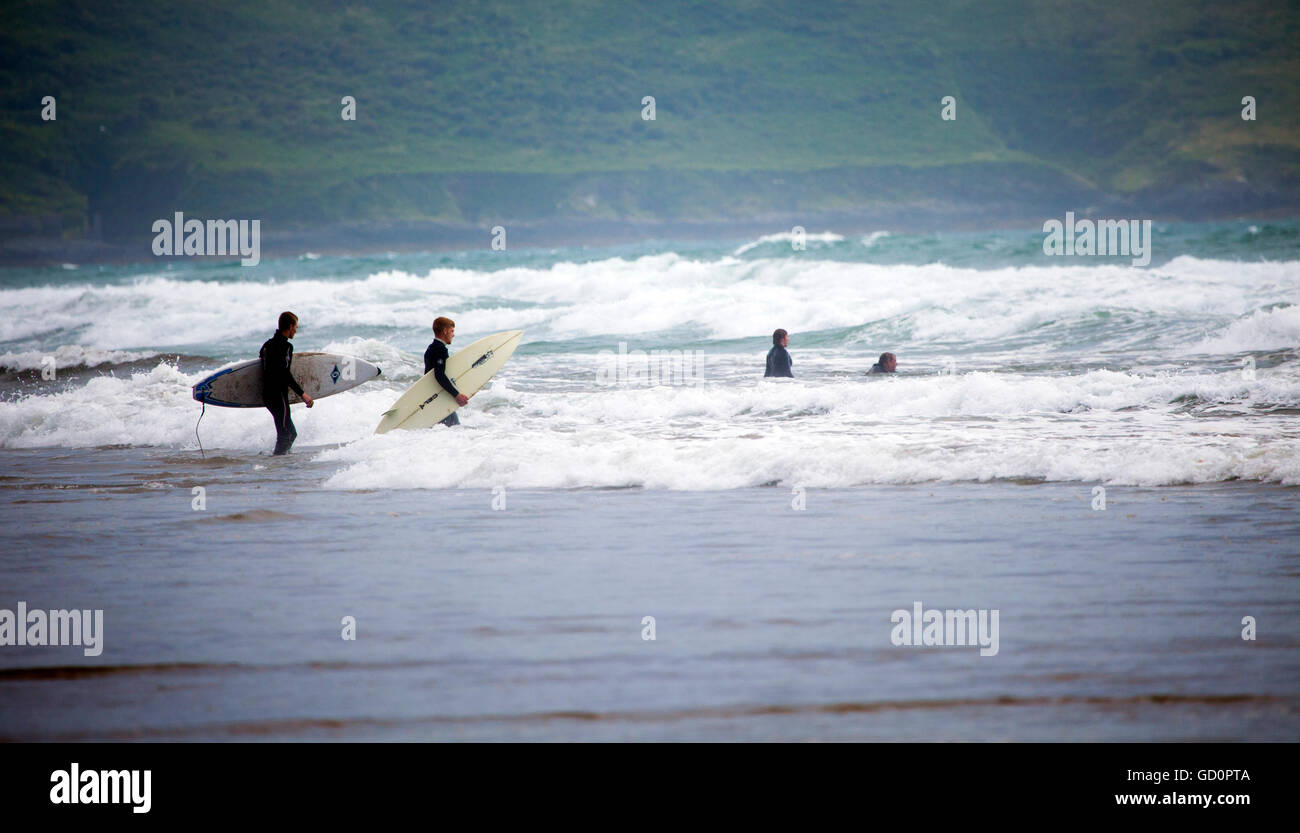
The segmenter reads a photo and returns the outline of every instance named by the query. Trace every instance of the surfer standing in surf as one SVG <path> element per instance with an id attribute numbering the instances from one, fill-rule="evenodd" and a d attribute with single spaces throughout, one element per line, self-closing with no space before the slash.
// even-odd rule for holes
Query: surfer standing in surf
<path id="1" fill-rule="evenodd" d="M 426 350 L 424 358 L 424 373 L 434 371 L 436 381 L 455 398 L 458 405 L 463 406 L 467 404 L 469 397 L 460 393 L 446 373 L 446 364 L 449 354 L 448 348 L 454 338 L 455 324 L 449 317 L 438 317 L 433 321 L 434 340 Z M 449 427 L 459 425 L 457 412 L 452 412 L 440 423 Z"/>
<path id="2" fill-rule="evenodd" d="M 773 346 L 767 355 L 765 377 L 793 377 L 792 368 L 792 360 L 786 348 L 789 342 L 789 337 L 786 329 L 776 329 L 773 334 Z"/>
<path id="3" fill-rule="evenodd" d="M 289 389 L 297 393 L 308 408 L 313 407 L 313 398 L 304 391 L 291 374 L 293 348 L 289 340 L 296 335 L 298 318 L 294 313 L 286 311 L 279 316 L 277 333 L 264 343 L 260 351 L 263 402 L 273 416 L 277 433 L 274 455 L 286 455 L 297 437 L 297 433 L 290 416 Z"/>

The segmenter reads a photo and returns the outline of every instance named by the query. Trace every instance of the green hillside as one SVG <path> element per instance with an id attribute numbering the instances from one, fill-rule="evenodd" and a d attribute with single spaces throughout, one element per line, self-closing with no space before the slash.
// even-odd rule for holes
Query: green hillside
<path id="1" fill-rule="evenodd" d="M 584 2 L 580 0 L 381 3 L 377 8 L 333 2 L 70 2 L 30 0 L 0 10 L 0 138 L 0 216 L 60 214 L 72 234 L 98 211 L 108 231 L 125 233 L 179 208 L 196 215 L 263 217 L 303 224 L 343 220 L 477 220 L 569 214 L 594 217 L 706 216 L 715 211 L 760 214 L 783 205 L 755 184 L 805 171 L 943 169 L 955 188 L 1009 168 L 1120 195 L 1223 181 L 1296 182 L 1300 166 L 1300 5 L 1249 2 L 950 2 Z M 851 211 L 857 198 L 832 179 L 799 197 L 804 208 Z M 40 101 L 47 94 L 58 98 L 58 121 L 40 121 Z M 957 121 L 939 119 L 941 97 L 957 97 Z M 339 118 L 344 94 L 358 99 L 356 122 Z M 1239 118 L 1244 95 L 1258 99 L 1258 121 Z M 657 120 L 641 119 L 641 99 L 656 97 Z M 679 192 L 671 200 L 651 192 L 667 178 Z"/>

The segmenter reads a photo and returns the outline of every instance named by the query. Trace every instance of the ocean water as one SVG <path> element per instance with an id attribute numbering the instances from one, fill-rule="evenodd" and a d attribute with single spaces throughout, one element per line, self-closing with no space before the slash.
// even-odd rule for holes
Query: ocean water
<path id="1" fill-rule="evenodd" d="M 19 739 L 1297 739 L 1300 735 L 1300 426 L 1300 224 L 1266 221 L 1156 225 L 1150 266 L 1110 257 L 1045 257 L 1038 231 L 914 234 L 809 229 L 806 251 L 778 232 L 760 239 L 531 250 L 297 256 L 252 267 L 189 260 L 0 271 L 0 606 L 104 609 L 105 651 L 93 658 L 72 647 L 0 646 L 0 737 Z M 296 349 L 347 352 L 381 365 L 382 378 L 294 413 L 300 437 L 290 458 L 269 458 L 274 432 L 265 410 L 201 409 L 189 387 L 222 365 L 254 356 L 283 308 L 300 314 Z M 373 435 L 380 414 L 419 376 L 433 316 L 454 317 L 458 346 L 500 329 L 526 331 L 516 356 L 462 414 L 461 428 Z M 928 607 L 1000 610 L 1000 650 L 893 645 L 890 614 L 919 601 Z M 763 380 L 764 356 L 776 326 L 790 330 L 795 379 Z M 895 377 L 865 375 L 882 351 L 899 355 Z M 342 616 L 357 617 L 357 640 L 340 639 Z M 1255 617 L 1257 638 L 1242 639 L 1243 617 Z"/>

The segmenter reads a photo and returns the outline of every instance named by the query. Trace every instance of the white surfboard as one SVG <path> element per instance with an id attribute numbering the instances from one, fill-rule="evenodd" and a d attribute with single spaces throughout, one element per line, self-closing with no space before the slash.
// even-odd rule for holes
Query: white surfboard
<path id="1" fill-rule="evenodd" d="M 523 330 L 513 330 L 491 335 L 474 342 L 449 357 L 445 372 L 460 392 L 466 395 L 474 395 L 492 378 L 511 356 L 520 342 Z M 437 424 L 460 407 L 454 398 L 439 384 L 431 370 L 417 382 L 384 413 L 376 430 L 377 435 L 395 429 L 427 428 Z"/>
<path id="2" fill-rule="evenodd" d="M 379 376 L 382 372 L 378 366 L 359 358 L 339 354 L 320 352 L 303 352 L 293 354 L 289 372 L 307 394 L 315 400 L 348 390 Z M 225 407 L 265 407 L 262 398 L 262 375 L 260 359 L 252 359 L 221 369 L 196 384 L 193 389 L 193 398 L 198 401 Z M 289 404 L 301 403 L 301 398 L 290 389 Z"/>

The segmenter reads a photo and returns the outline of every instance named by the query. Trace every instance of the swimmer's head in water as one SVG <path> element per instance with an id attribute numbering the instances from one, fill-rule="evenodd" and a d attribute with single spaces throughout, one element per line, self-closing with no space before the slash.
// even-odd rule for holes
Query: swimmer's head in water
<path id="1" fill-rule="evenodd" d="M 889 352 L 881 353 L 878 363 L 883 370 L 890 372 L 895 372 L 897 365 L 897 360 L 895 354 Z"/>
<path id="2" fill-rule="evenodd" d="M 774 346 L 784 346 L 785 341 L 788 339 L 788 332 L 784 329 L 776 329 L 773 334 L 773 342 Z"/>

